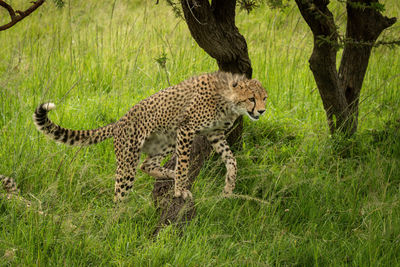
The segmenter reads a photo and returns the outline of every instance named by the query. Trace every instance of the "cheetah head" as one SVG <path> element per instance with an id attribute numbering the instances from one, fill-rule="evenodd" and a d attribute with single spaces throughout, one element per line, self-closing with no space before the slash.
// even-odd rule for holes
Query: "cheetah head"
<path id="1" fill-rule="evenodd" d="M 258 120 L 261 115 L 265 112 L 266 101 L 268 97 L 267 93 L 260 82 L 255 79 L 250 79 L 252 80 L 232 81 L 230 84 L 230 88 L 232 93 L 232 100 L 234 104 L 234 111 L 241 115 L 246 115 L 252 120 Z"/>

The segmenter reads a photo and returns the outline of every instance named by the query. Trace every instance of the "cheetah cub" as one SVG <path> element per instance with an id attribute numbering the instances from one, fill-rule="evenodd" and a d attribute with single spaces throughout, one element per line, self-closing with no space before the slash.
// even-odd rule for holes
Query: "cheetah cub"
<path id="1" fill-rule="evenodd" d="M 94 130 L 72 130 L 63 128 L 49 120 L 47 113 L 56 107 L 53 103 L 45 103 L 37 107 L 33 116 L 37 129 L 47 136 L 56 141 L 70 145 L 83 146 L 97 143 L 114 136 L 114 146 L 117 163 L 117 167 L 115 179 L 115 201 L 121 201 L 131 189 L 141 152 L 146 153 L 147 157 L 140 167 L 142 171 L 156 178 L 167 177 L 175 180 L 174 193 L 175 197 L 191 198 L 192 194 L 188 189 L 188 168 L 191 145 L 195 135 L 200 134 L 206 136 L 216 152 L 221 155 L 227 169 L 225 181 L 224 194 L 231 194 L 235 186 L 237 169 L 235 157 L 228 146 L 224 132 L 231 127 L 239 115 L 246 115 L 252 120 L 257 120 L 265 111 L 267 96 L 266 91 L 258 80 L 245 78 L 245 76 L 218 71 L 193 77 L 178 84 L 167 88 L 141 101 L 130 109 L 121 119 L 116 122 Z M 160 162 L 169 154 L 175 152 L 177 156 L 176 167 L 174 171 L 160 166 Z"/>

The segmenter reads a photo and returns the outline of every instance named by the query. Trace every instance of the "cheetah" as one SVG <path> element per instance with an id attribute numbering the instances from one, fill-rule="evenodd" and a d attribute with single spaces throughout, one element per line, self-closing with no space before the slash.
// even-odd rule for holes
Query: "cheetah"
<path id="1" fill-rule="evenodd" d="M 38 106 L 33 115 L 34 122 L 38 130 L 55 141 L 71 145 L 91 145 L 113 137 L 117 166 L 115 178 L 114 201 L 118 202 L 124 199 L 132 186 L 140 156 L 143 151 L 147 156 L 140 167 L 143 172 L 156 178 L 166 177 L 174 180 L 174 197 L 192 198 L 192 194 L 188 189 L 188 169 L 191 144 L 196 134 L 204 135 L 218 154 L 220 154 L 227 170 L 223 193 L 229 195 L 235 187 L 237 169 L 236 160 L 226 140 L 225 131 L 231 127 L 239 115 L 246 115 L 252 120 L 257 120 L 265 111 L 267 93 L 260 82 L 255 79 L 248 79 L 243 75 L 218 71 L 190 78 L 176 85 L 164 89 L 134 105 L 123 117 L 116 122 L 93 130 L 74 130 L 63 128 L 51 121 L 48 117 L 48 112 L 56 107 L 53 103 L 45 103 Z M 160 165 L 163 158 L 175 152 L 177 160 L 175 170 L 166 169 Z"/>

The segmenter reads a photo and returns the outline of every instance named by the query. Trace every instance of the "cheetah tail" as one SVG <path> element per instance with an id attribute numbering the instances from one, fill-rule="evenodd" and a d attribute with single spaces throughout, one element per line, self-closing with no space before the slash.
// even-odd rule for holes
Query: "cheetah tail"
<path id="1" fill-rule="evenodd" d="M 16 183 L 12 178 L 4 176 L 5 175 L 0 175 L 0 181 L 2 184 L 3 189 L 9 194 L 18 194 L 18 189 Z"/>
<path id="2" fill-rule="evenodd" d="M 33 115 L 33 119 L 37 129 L 44 134 L 54 140 L 58 142 L 63 143 L 70 145 L 89 145 L 98 143 L 104 140 L 113 136 L 114 123 L 97 129 L 91 130 L 74 130 L 63 128 L 50 120 L 47 115 L 49 111 L 55 108 L 55 104 L 51 103 L 45 103 L 38 106 L 35 111 Z"/>

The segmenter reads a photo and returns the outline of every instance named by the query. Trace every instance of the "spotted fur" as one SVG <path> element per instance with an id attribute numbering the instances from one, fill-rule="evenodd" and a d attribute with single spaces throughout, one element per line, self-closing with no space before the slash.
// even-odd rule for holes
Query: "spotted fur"
<path id="1" fill-rule="evenodd" d="M 141 152 L 146 153 L 147 157 L 141 166 L 141 170 L 156 178 L 167 177 L 175 179 L 175 197 L 193 197 L 188 189 L 188 169 L 191 144 L 195 135 L 201 134 L 206 136 L 217 153 L 221 154 L 227 170 L 224 194 L 230 194 L 235 186 L 237 168 L 235 158 L 226 141 L 224 132 L 231 127 L 238 116 L 247 114 L 251 120 L 258 120 L 265 110 L 267 94 L 260 82 L 254 79 L 248 80 L 244 76 L 221 72 L 217 72 L 193 77 L 174 86 L 169 87 L 143 100 L 131 108 L 121 119 L 114 123 L 94 130 L 72 130 L 63 128 L 50 121 L 46 113 L 56 107 L 51 103 L 46 103 L 39 106 L 34 113 L 34 121 L 38 130 L 56 141 L 70 145 L 88 145 L 97 143 L 114 136 L 114 146 L 117 162 L 117 167 L 115 181 L 115 201 L 119 201 L 126 196 L 127 191 L 131 189 Z M 160 167 L 160 161 L 173 151 L 178 156 L 175 171 Z"/>
<path id="2" fill-rule="evenodd" d="M 5 175 L 0 175 L 0 180 L 2 184 L 4 190 L 9 194 L 18 194 L 19 191 L 17 187 L 16 182 L 12 178 L 4 176 Z"/>

